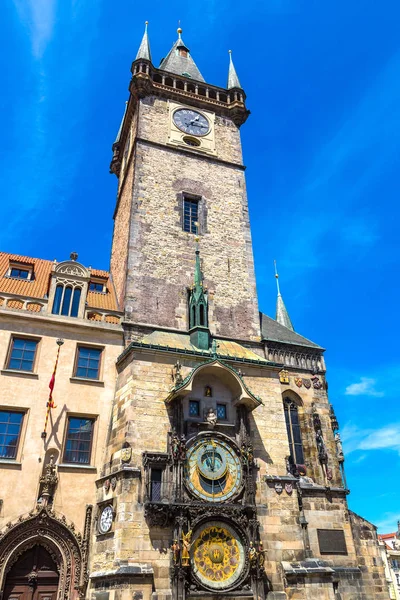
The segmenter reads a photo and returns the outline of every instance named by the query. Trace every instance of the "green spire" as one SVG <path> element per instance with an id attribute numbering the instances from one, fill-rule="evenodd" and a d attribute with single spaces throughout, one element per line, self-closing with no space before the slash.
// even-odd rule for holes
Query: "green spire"
<path id="1" fill-rule="evenodd" d="M 194 282 L 190 291 L 189 302 L 189 327 L 191 343 L 199 349 L 208 350 L 210 338 L 208 324 L 208 301 L 207 296 L 204 290 L 200 261 L 200 252 L 198 244 L 198 237 L 196 237 L 195 265 L 194 276 Z"/>
<path id="2" fill-rule="evenodd" d="M 228 79 L 227 89 L 238 88 L 242 89 L 236 70 L 233 63 L 232 56 L 232 52 L 233 51 L 229 50 L 230 62 L 229 66 Z"/>
<path id="3" fill-rule="evenodd" d="M 278 293 L 276 305 L 276 321 L 280 324 L 284 326 L 292 331 L 295 331 L 286 308 L 282 297 L 280 291 L 279 282 L 278 280 L 279 276 L 277 272 L 276 261 L 274 261 L 275 271 L 275 275 L 277 286 L 277 291 Z"/>
<path id="4" fill-rule="evenodd" d="M 146 21 L 145 24 L 145 31 L 138 51 L 135 60 L 141 59 L 145 59 L 151 62 L 151 55 L 150 46 L 149 42 L 147 28 L 148 30 L 148 21 Z"/>

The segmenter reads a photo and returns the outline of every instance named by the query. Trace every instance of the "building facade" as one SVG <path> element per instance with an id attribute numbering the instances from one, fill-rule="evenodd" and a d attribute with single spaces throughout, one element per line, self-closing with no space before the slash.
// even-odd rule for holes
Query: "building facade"
<path id="1" fill-rule="evenodd" d="M 400 522 L 398 522 L 398 531 L 391 533 L 378 535 L 379 543 L 381 550 L 382 557 L 385 567 L 385 573 L 389 590 L 389 599 L 400 600 Z"/>
<path id="2" fill-rule="evenodd" d="M 0 316 L 3 324 L 4 405 L 0 410 L 0 445 L 7 486 L 2 499 L 0 546 L 0 589 L 5 600 L 83 598 L 94 600 L 273 599 L 387 600 L 384 568 L 375 527 L 348 509 L 343 454 L 337 420 L 328 399 L 323 348 L 295 332 L 278 288 L 276 320 L 259 312 L 239 127 L 247 120 L 246 97 L 230 57 L 227 88 L 206 84 L 178 30 L 178 40 L 157 69 L 153 64 L 146 30 L 132 69 L 129 98 L 113 150 L 111 169 L 118 179 L 110 273 L 93 271 L 78 263 L 76 255 L 61 263 L 4 255 Z M 49 413 L 45 435 L 41 421 Z M 48 380 L 55 369 L 47 402 Z"/>

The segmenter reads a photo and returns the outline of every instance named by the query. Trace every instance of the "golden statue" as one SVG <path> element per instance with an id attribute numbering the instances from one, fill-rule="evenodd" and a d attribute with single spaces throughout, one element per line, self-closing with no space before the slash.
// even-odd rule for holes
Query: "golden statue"
<path id="1" fill-rule="evenodd" d="M 181 562 L 182 566 L 189 566 L 190 564 L 190 556 L 189 551 L 190 553 L 191 544 L 192 530 L 189 530 L 185 535 L 182 531 L 182 547 Z"/>

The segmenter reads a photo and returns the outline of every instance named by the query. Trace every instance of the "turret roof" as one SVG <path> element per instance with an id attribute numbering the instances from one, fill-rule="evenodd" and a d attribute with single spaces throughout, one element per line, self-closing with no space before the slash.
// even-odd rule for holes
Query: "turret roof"
<path id="1" fill-rule="evenodd" d="M 189 49 L 185 44 L 181 36 L 182 31 L 179 27 L 178 32 L 178 40 L 175 42 L 167 56 L 162 60 L 159 69 L 176 74 L 186 76 L 191 79 L 204 82 L 205 81 L 193 59 L 191 56 Z M 181 50 L 186 51 L 186 57 L 184 53 L 179 51 Z"/>

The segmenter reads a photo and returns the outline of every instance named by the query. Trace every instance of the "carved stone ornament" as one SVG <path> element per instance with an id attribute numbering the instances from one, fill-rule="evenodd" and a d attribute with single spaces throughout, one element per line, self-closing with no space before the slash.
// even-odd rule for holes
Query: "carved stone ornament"
<path id="1" fill-rule="evenodd" d="M 293 492 L 293 487 L 292 483 L 285 483 L 285 490 L 288 495 L 291 495 Z"/>
<path id="2" fill-rule="evenodd" d="M 111 480 L 111 487 L 112 491 L 115 491 L 117 483 L 117 479 L 116 477 L 112 477 Z"/>
<path id="3" fill-rule="evenodd" d="M 333 478 L 333 473 L 331 468 L 327 467 L 326 470 L 326 476 L 329 481 L 331 481 Z"/>
<path id="4" fill-rule="evenodd" d="M 313 386 L 314 389 L 320 389 L 324 386 L 318 377 L 312 377 L 311 379 Z"/>
<path id="5" fill-rule="evenodd" d="M 275 490 L 277 494 L 281 494 L 283 490 L 283 487 L 281 483 L 280 482 L 276 482 L 274 486 L 275 488 Z"/>
<path id="6" fill-rule="evenodd" d="M 110 488 L 111 482 L 109 481 L 111 480 L 107 478 L 104 482 L 103 486 L 106 493 L 108 493 Z"/>
<path id="7" fill-rule="evenodd" d="M 57 600 L 76 600 L 85 598 L 88 579 L 88 559 L 92 508 L 89 504 L 86 509 L 84 536 L 76 532 L 73 524 L 68 524 L 64 516 L 59 517 L 48 507 L 40 507 L 35 511 L 31 511 L 27 517 L 20 517 L 15 524 L 9 523 L 0 535 L 0 589 L 4 589 L 4 581 L 11 568 L 26 551 L 37 545 L 43 546 L 49 553 L 56 564 L 59 575 L 59 586 L 57 594 Z M 35 572 L 31 572 L 30 577 L 30 582 L 35 585 Z"/>
<path id="8" fill-rule="evenodd" d="M 302 378 L 302 380 L 303 384 L 306 389 L 310 389 L 311 387 L 311 383 L 310 379 L 306 378 Z"/>
<path id="9" fill-rule="evenodd" d="M 206 416 L 206 420 L 208 424 L 209 428 L 214 428 L 218 420 L 217 415 L 214 408 L 212 407 L 210 407 L 207 412 Z"/>
<path id="10" fill-rule="evenodd" d="M 294 380 L 295 383 L 297 387 L 301 388 L 303 384 L 303 379 L 299 377 L 295 377 Z"/>
<path id="11" fill-rule="evenodd" d="M 132 449 L 130 446 L 126 446 L 121 449 L 121 460 L 123 463 L 127 463 L 130 462 L 132 455 Z"/>
<path id="12" fill-rule="evenodd" d="M 287 370 L 282 370 L 281 372 L 280 370 L 279 377 L 280 383 L 287 384 L 289 384 L 289 374 Z"/>

